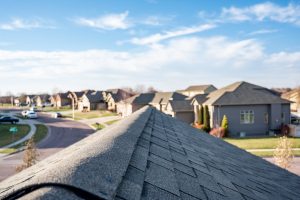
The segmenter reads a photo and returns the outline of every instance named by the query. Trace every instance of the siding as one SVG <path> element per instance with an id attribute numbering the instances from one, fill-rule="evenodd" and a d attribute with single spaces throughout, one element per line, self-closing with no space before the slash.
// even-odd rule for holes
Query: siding
<path id="1" fill-rule="evenodd" d="M 194 122 L 194 112 L 190 111 L 191 112 L 176 112 L 175 114 L 175 118 L 187 123 L 190 124 Z"/>

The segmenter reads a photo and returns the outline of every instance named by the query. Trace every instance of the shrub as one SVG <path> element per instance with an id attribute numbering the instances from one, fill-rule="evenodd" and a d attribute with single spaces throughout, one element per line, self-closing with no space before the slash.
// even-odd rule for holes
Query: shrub
<path id="1" fill-rule="evenodd" d="M 207 133 L 208 132 L 211 130 L 210 125 L 210 117 L 209 110 L 207 105 L 205 105 L 204 109 L 204 113 L 203 117 L 204 115 L 203 119 L 204 117 L 203 121 L 204 129 Z"/>
<path id="2" fill-rule="evenodd" d="M 198 122 L 199 124 L 203 124 L 203 106 L 201 105 L 199 109 L 198 107 Z"/>
<path id="3" fill-rule="evenodd" d="M 39 155 L 36 148 L 34 141 L 34 139 L 33 137 L 29 139 L 26 145 L 24 154 L 23 159 L 23 163 L 19 166 L 16 167 L 16 171 L 19 172 L 33 165 L 37 162 L 38 155 Z"/>
<path id="4" fill-rule="evenodd" d="M 224 115 L 222 120 L 221 127 L 224 128 L 224 133 L 226 137 L 228 133 L 228 120 L 226 115 Z"/>
<path id="5" fill-rule="evenodd" d="M 292 145 L 291 143 L 286 136 L 282 136 L 284 137 L 280 137 L 279 140 L 277 147 L 274 152 L 274 156 L 275 164 L 276 164 L 281 167 L 286 169 L 286 168 L 290 167 L 291 164 L 293 159 L 292 149 Z"/>
<path id="6" fill-rule="evenodd" d="M 223 138 L 225 135 L 225 129 L 222 127 L 217 127 L 219 128 L 214 128 L 208 133 L 211 135 L 218 138 Z"/>

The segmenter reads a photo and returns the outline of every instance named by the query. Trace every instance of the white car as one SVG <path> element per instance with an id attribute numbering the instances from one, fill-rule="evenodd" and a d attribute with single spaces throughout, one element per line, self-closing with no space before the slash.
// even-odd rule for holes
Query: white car
<path id="1" fill-rule="evenodd" d="M 27 118 L 32 119 L 37 119 L 38 118 L 37 113 L 33 111 L 29 111 L 26 116 Z"/>
<path id="2" fill-rule="evenodd" d="M 21 112 L 21 115 L 24 117 L 26 117 L 27 113 L 31 111 L 28 110 L 25 110 Z"/>

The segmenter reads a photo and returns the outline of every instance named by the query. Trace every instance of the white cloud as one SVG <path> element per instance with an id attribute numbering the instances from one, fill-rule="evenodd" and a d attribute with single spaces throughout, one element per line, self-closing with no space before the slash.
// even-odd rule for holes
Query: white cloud
<path id="1" fill-rule="evenodd" d="M 26 20 L 18 18 L 17 19 L 13 19 L 11 22 L 5 23 L 0 24 L 0 30 L 9 30 L 26 29 L 44 28 L 51 29 L 56 27 L 49 25 L 48 25 L 43 21 L 45 20 L 38 19 L 30 20 Z"/>
<path id="2" fill-rule="evenodd" d="M 263 29 L 259 30 L 248 33 L 248 35 L 252 36 L 255 35 L 268 34 L 278 32 L 278 30 L 274 29 Z"/>
<path id="3" fill-rule="evenodd" d="M 222 9 L 221 18 L 223 20 L 227 21 L 227 20 L 239 22 L 240 21 L 254 21 L 252 20 L 259 21 L 269 20 L 284 23 L 288 23 L 300 26 L 300 5 L 291 3 L 286 6 L 280 6 L 276 4 L 270 2 L 266 2 L 264 3 L 256 4 L 248 7 L 240 8 L 236 7 L 224 8 Z"/>
<path id="4" fill-rule="evenodd" d="M 206 24 L 202 25 L 189 27 L 185 27 L 172 31 L 167 31 L 163 33 L 158 33 L 147 37 L 139 38 L 133 38 L 131 39 L 131 43 L 139 45 L 145 45 L 154 44 L 164 40 L 176 37 L 187 35 L 200 32 L 214 28 L 215 28 L 215 25 L 211 24 Z"/>
<path id="5" fill-rule="evenodd" d="M 147 18 L 141 21 L 141 24 L 149 25 L 154 26 L 160 26 L 165 24 L 171 21 L 174 17 L 174 16 L 165 17 L 161 16 L 148 16 Z"/>
<path id="6" fill-rule="evenodd" d="M 80 25 L 94 28 L 98 29 L 109 30 L 124 29 L 128 29 L 131 25 L 131 24 L 128 19 L 129 12 L 128 11 L 124 11 L 126 12 L 116 14 L 114 13 L 109 14 L 101 16 L 97 18 L 79 18 L 75 20 L 76 23 Z"/>
<path id="7" fill-rule="evenodd" d="M 183 38 L 174 38 L 163 44 L 151 46 L 138 52 L 132 52 L 103 50 L 99 49 L 75 52 L 76 51 L 14 51 L 0 50 L 0 79 L 4 82 L 8 82 L 13 83 L 7 86 L 7 90 L 12 90 L 27 91 L 29 86 L 37 91 L 51 91 L 54 86 L 58 87 L 65 90 L 78 88 L 83 89 L 90 87 L 96 89 L 126 86 L 141 83 L 153 85 L 159 88 L 167 90 L 179 89 L 191 83 L 212 83 L 220 86 L 238 80 L 244 80 L 267 86 L 286 86 L 294 84 L 295 81 L 299 81 L 300 71 L 300 52 L 282 52 L 269 54 L 264 51 L 264 47 L 258 40 L 231 40 L 225 37 L 187 37 Z"/>

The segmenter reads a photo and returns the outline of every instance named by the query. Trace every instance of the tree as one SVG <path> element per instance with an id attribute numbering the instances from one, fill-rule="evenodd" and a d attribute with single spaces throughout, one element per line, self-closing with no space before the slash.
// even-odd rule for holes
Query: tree
<path id="1" fill-rule="evenodd" d="M 210 125 L 210 117 L 209 110 L 207 105 L 205 105 L 204 110 L 203 119 L 204 129 L 207 133 L 208 132 L 211 130 Z"/>
<path id="2" fill-rule="evenodd" d="M 224 115 L 222 120 L 221 127 L 224 128 L 225 134 L 225 136 L 227 136 L 228 130 L 228 119 L 226 115 Z"/>
<path id="3" fill-rule="evenodd" d="M 274 156 L 275 164 L 276 164 L 281 167 L 286 169 L 286 168 L 290 167 L 291 164 L 293 159 L 292 149 L 292 145 L 291 143 L 286 136 L 284 136 L 279 138 L 279 143 L 278 141 L 277 147 L 274 152 Z"/>
<path id="4" fill-rule="evenodd" d="M 149 86 L 147 90 L 147 92 L 152 93 L 158 92 L 159 91 L 152 86 Z"/>
<path id="5" fill-rule="evenodd" d="M 37 162 L 38 154 L 33 137 L 31 138 L 30 138 L 26 144 L 25 150 L 23 158 L 23 163 L 19 166 L 17 166 L 16 171 L 19 172 L 33 165 Z"/>
<path id="6" fill-rule="evenodd" d="M 134 89 L 134 93 L 141 94 L 139 93 L 144 93 L 146 91 L 145 87 L 146 89 L 145 85 L 141 84 L 137 84 L 139 85 L 136 85 Z"/>
<path id="7" fill-rule="evenodd" d="M 203 105 L 201 105 L 199 109 L 199 106 L 197 112 L 198 110 L 198 124 L 203 124 Z"/>

